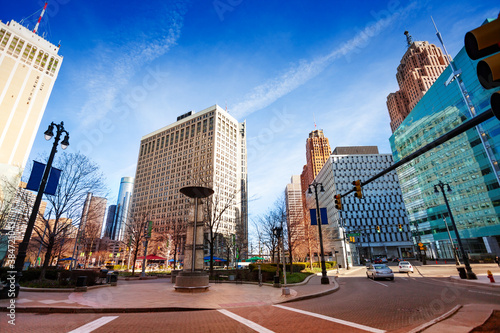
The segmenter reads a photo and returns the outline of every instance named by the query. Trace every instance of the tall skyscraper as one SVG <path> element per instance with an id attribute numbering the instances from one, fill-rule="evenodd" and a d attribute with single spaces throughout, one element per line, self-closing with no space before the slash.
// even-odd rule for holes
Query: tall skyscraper
<path id="1" fill-rule="evenodd" d="M 93 196 L 92 193 L 88 193 L 84 206 L 81 221 L 80 223 L 82 224 L 81 230 L 84 230 L 86 237 L 95 238 L 100 238 L 104 221 L 105 213 L 106 211 L 107 199 L 105 198 Z"/>
<path id="2" fill-rule="evenodd" d="M 306 165 L 304 165 L 302 173 L 300 177 L 302 192 L 302 198 L 304 215 L 307 219 L 309 212 L 306 203 L 306 193 L 308 190 L 310 184 L 312 183 L 324 164 L 329 158 L 331 151 L 328 139 L 324 135 L 322 130 L 315 130 L 311 132 L 306 140 Z"/>
<path id="3" fill-rule="evenodd" d="M 304 167 L 302 176 L 306 184 L 306 186 L 312 183 L 312 182 L 330 156 L 331 151 L 328 139 L 324 135 L 322 130 L 315 130 L 310 133 L 308 138 L 306 141 L 306 164 Z"/>
<path id="4" fill-rule="evenodd" d="M 363 187 L 363 199 L 357 199 L 352 193 L 342 198 L 343 209 L 339 211 L 335 208 L 334 195 L 345 193 L 353 188 L 352 182 L 359 179 L 365 181 L 392 165 L 393 161 L 391 154 L 379 154 L 376 145 L 366 147 L 337 147 L 332 154 L 325 165 L 317 176 L 316 181 L 322 183 L 325 191 L 318 194 L 319 207 L 327 207 L 328 225 L 323 226 L 324 249 L 328 254 L 338 250 L 337 259 L 345 268 L 348 260 L 349 264 L 359 264 L 361 260 L 377 256 L 392 257 L 414 257 L 413 245 L 410 230 L 396 171 L 393 171 Z M 313 208 L 315 204 L 314 195 L 309 195 L 308 200 L 308 207 Z M 350 233 L 357 235 L 352 243 L 346 235 Z M 401 224 L 402 230 L 398 230 Z"/>
<path id="5" fill-rule="evenodd" d="M 397 69 L 396 77 L 400 90 L 394 93 L 390 93 L 387 98 L 387 105 L 391 121 L 391 130 L 394 132 L 422 97 L 446 68 L 448 64 L 445 56 L 439 47 L 426 41 L 413 41 L 406 30 L 407 43 L 408 47 Z"/>
<path id="6" fill-rule="evenodd" d="M 112 231 L 113 230 L 115 217 L 117 205 L 110 205 L 108 208 L 106 216 L 106 224 L 104 233 L 103 237 L 111 239 Z"/>
<path id="7" fill-rule="evenodd" d="M 141 142 L 132 201 L 131 214 L 136 217 L 143 215 L 154 222 L 154 232 L 168 234 L 174 230 L 176 225 L 187 225 L 193 202 L 178 191 L 187 186 L 203 186 L 215 189 L 212 198 L 221 208 L 228 204 L 227 209 L 220 211 L 221 215 L 217 233 L 223 236 L 235 237 L 237 243 L 247 245 L 247 201 L 246 132 L 245 123 L 240 123 L 226 111 L 216 105 L 198 112 L 191 111 L 178 117 L 176 122 L 153 132 L 143 137 Z M 242 256 L 246 251 L 246 245 L 240 248 Z"/>
<path id="8" fill-rule="evenodd" d="M 477 254 L 489 253 L 500 255 L 500 195 L 499 184 L 478 131 L 473 128 L 438 146 L 421 156 L 402 166 L 397 170 L 409 220 L 416 236 L 415 243 L 420 242 L 427 246 L 427 257 L 452 258 L 456 242 L 451 223 L 449 213 L 441 193 L 435 193 L 434 186 L 440 181 L 449 185 L 452 191 L 446 194 L 466 253 Z M 390 139 L 393 157 L 397 162 L 471 118 L 457 84 L 444 85 L 453 71 L 448 67 L 429 89 L 409 115 L 394 132 Z M 477 115 L 490 109 L 491 91 L 483 89 L 476 74 L 477 62 L 470 60 L 463 47 L 453 60 L 454 66 L 462 71 L 461 77 Z M 500 123 L 494 118 L 480 124 L 493 152 L 494 161 L 500 161 Z M 447 228 L 451 230 L 451 238 L 448 234 Z"/>
<path id="9" fill-rule="evenodd" d="M 13 20 L 6 24 L 0 21 L 0 152 L 0 175 L 4 176 L 3 181 L 16 183 L 25 166 L 49 98 L 58 74 L 63 58 L 58 54 L 59 48 Z M 2 187 L 0 178 L 0 191 Z"/>
<path id="10" fill-rule="evenodd" d="M 129 209 L 133 191 L 134 183 L 134 179 L 131 177 L 123 177 L 121 180 L 119 193 L 113 221 L 110 232 L 110 239 L 118 241 L 123 241 L 126 228 L 127 222 L 129 215 Z"/>
<path id="11" fill-rule="evenodd" d="M 287 224 L 289 240 L 293 244 L 301 245 L 304 238 L 305 230 L 304 212 L 302 198 L 302 189 L 299 175 L 293 175 L 291 178 L 291 183 L 286 185 L 285 194 L 285 198 L 287 218 Z M 305 252 L 298 249 L 291 250 L 296 253 L 301 252 Z"/>

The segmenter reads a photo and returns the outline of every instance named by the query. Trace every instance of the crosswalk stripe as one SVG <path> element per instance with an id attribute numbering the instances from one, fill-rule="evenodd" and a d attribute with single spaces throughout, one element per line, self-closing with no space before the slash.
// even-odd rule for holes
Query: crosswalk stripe
<path id="1" fill-rule="evenodd" d="M 217 310 L 217 311 L 243 324 L 256 331 L 260 333 L 274 333 L 274 332 L 268 329 L 253 322 L 235 314 L 229 311 L 224 309 Z"/>
<path id="2" fill-rule="evenodd" d="M 382 333 L 386 332 L 386 331 L 355 323 L 346 321 L 323 315 L 307 311 L 297 309 L 283 306 L 281 305 L 272 305 L 274 306 L 283 309 L 303 314 L 322 319 L 333 322 L 352 327 L 370 332 L 377 333 Z"/>
<path id="3" fill-rule="evenodd" d="M 102 317 L 76 329 L 69 332 L 67 333 L 87 333 L 91 332 L 117 318 L 119 317 L 117 316 L 104 316 L 106 317 Z"/>

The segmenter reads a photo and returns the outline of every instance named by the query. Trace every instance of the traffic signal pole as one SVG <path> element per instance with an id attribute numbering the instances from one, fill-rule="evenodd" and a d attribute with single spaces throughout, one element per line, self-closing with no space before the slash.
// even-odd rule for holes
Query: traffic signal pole
<path id="1" fill-rule="evenodd" d="M 372 182 L 386 174 L 405 164 L 427 152 L 436 147 L 447 141 L 452 139 L 462 133 L 495 116 L 491 108 L 469 120 L 463 123 L 459 126 L 447 133 L 443 135 L 439 138 L 416 151 L 369 179 L 361 182 L 361 186 L 364 186 Z M 353 189 L 341 195 L 343 197 L 357 190 Z"/>

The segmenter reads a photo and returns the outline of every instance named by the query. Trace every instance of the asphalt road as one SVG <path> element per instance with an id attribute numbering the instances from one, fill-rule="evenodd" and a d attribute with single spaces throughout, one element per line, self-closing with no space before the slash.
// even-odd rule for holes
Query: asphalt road
<path id="1" fill-rule="evenodd" d="M 225 310 L 182 312 L 117 314 L 38 314 L 18 313 L 16 319 L 16 326 L 5 327 L 5 319 L 1 320 L 3 332 L 177 332 L 311 332 L 406 332 L 445 313 L 457 305 L 485 303 L 492 304 L 500 304 L 500 290 L 482 286 L 470 286 L 452 282 L 446 277 L 456 272 L 455 267 L 418 267 L 414 274 L 396 273 L 394 281 L 373 281 L 367 278 L 363 269 L 339 278 L 340 289 L 335 293 L 321 297 L 277 306 L 261 306 L 232 308 Z M 423 272 L 425 277 L 418 272 Z"/>

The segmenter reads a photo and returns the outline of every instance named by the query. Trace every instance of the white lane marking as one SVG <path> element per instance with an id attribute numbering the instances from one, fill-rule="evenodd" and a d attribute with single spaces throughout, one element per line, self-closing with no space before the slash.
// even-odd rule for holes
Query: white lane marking
<path id="1" fill-rule="evenodd" d="M 67 333 L 86 333 L 91 332 L 104 325 L 117 318 L 119 317 L 117 316 L 104 316 L 106 317 L 102 317 L 76 329 L 69 332 Z"/>
<path id="2" fill-rule="evenodd" d="M 466 290 L 469 292 L 484 294 L 496 296 L 500 296 L 498 294 L 487 292 L 476 291 L 470 290 Z"/>
<path id="3" fill-rule="evenodd" d="M 388 285 L 382 283 L 374 280 L 371 280 L 374 282 L 378 284 L 382 285 L 386 287 L 388 287 Z"/>
<path id="4" fill-rule="evenodd" d="M 253 322 L 235 314 L 229 311 L 224 309 L 217 310 L 217 311 L 241 323 L 258 332 L 265 333 L 274 333 L 274 332 L 268 329 Z"/>
<path id="5" fill-rule="evenodd" d="M 296 312 L 314 317 L 337 323 L 348 326 L 367 331 L 377 333 L 383 333 L 387 331 L 383 330 L 382 330 L 355 323 L 346 321 L 323 315 L 315 313 L 297 309 L 283 306 L 281 305 L 273 305 L 273 306 L 281 308 L 287 310 Z"/>

